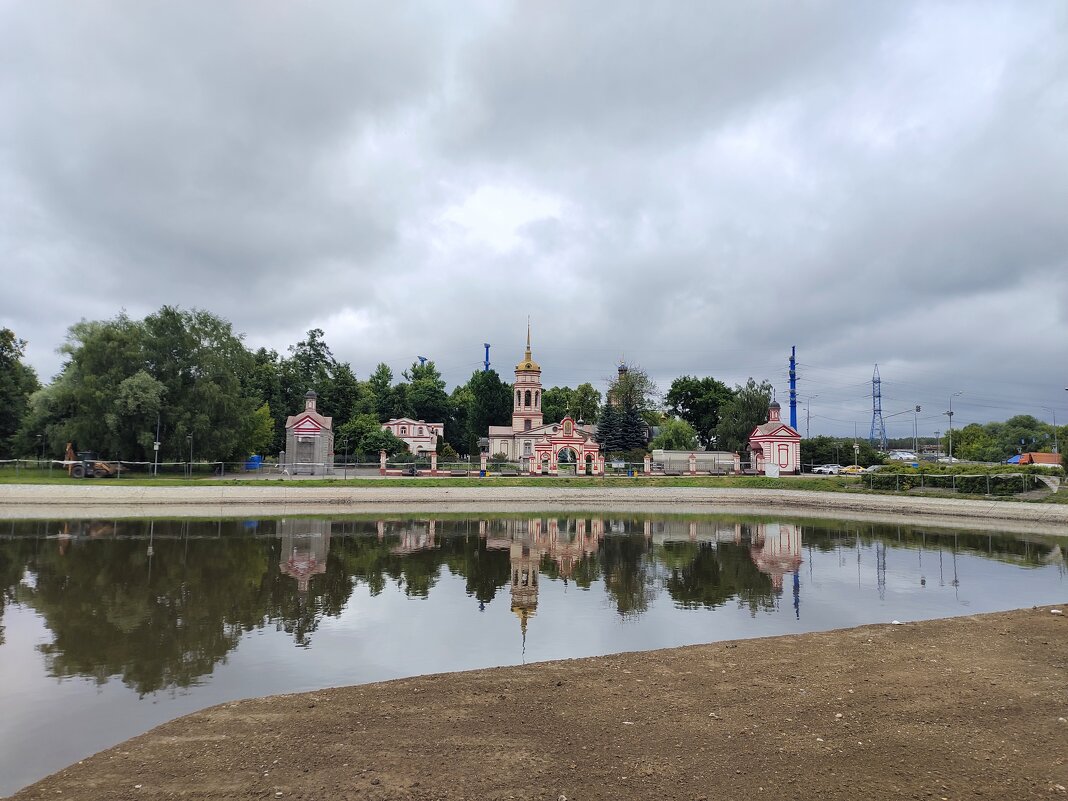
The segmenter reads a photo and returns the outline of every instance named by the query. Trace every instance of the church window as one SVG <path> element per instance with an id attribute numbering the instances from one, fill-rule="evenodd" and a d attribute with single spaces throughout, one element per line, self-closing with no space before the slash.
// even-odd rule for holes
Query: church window
<path id="1" fill-rule="evenodd" d="M 401 426 L 400 428 L 400 432 L 403 436 L 407 434 L 407 426 Z"/>
<path id="2" fill-rule="evenodd" d="M 524 399 L 524 406 L 528 408 L 531 406 L 531 391 L 526 389 Z"/>
<path id="3" fill-rule="evenodd" d="M 518 389 L 516 392 L 516 400 L 515 402 L 517 407 L 521 405 L 521 393 Z"/>
<path id="4" fill-rule="evenodd" d="M 423 435 L 424 434 L 424 430 L 423 427 L 419 427 L 418 432 L 419 435 Z"/>
<path id="5" fill-rule="evenodd" d="M 524 441 L 523 446 L 523 450 L 524 456 L 528 457 L 532 454 L 531 445 L 531 441 Z"/>
<path id="6" fill-rule="evenodd" d="M 531 420 L 528 418 L 524 420 L 524 431 L 528 431 L 531 430 L 531 425 L 532 427 Z"/>

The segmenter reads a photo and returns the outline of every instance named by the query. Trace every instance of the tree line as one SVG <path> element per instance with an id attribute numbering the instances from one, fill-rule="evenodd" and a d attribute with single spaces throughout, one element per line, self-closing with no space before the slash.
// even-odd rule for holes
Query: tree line
<path id="1" fill-rule="evenodd" d="M 122 313 L 109 320 L 79 321 L 68 329 L 60 372 L 44 387 L 23 359 L 26 343 L 8 329 L 0 329 L 0 458 L 62 455 L 68 442 L 106 458 L 152 462 L 155 442 L 160 441 L 159 461 L 194 459 L 239 460 L 252 453 L 275 454 L 285 448 L 285 420 L 303 408 L 303 396 L 309 389 L 319 394 L 318 411 L 333 418 L 336 450 L 354 454 L 401 453 L 405 444 L 380 427 L 387 419 L 405 417 L 445 424 L 439 451 L 447 455 L 476 455 L 489 426 L 511 423 L 512 387 L 495 370 L 473 372 L 468 380 L 449 391 L 433 361 L 415 361 L 398 376 L 383 362 L 361 379 L 349 363 L 336 359 L 321 329 L 313 329 L 283 353 L 267 348 L 249 349 L 229 321 L 204 310 L 164 306 L 140 321 Z M 662 395 L 644 370 L 621 368 L 603 396 L 591 383 L 545 388 L 541 399 L 545 423 L 559 422 L 566 415 L 597 426 L 597 438 L 607 453 L 640 457 L 648 448 L 744 450 L 752 427 L 765 421 L 773 388 L 765 381 L 731 387 L 712 377 L 681 376 Z"/>

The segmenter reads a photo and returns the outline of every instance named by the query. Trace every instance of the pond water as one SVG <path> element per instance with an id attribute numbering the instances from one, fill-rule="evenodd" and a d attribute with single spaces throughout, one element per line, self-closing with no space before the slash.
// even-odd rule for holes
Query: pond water
<path id="1" fill-rule="evenodd" d="M 1062 602 L 1068 598 L 1068 560 L 1056 542 L 983 532 L 841 522 L 816 523 L 752 518 L 524 515 L 511 517 L 366 518 L 237 520 L 44 521 L 3 523 L 0 535 L 0 796 L 79 759 L 179 715 L 229 700 L 430 673 L 835 628 L 868 623 L 914 620 Z"/>

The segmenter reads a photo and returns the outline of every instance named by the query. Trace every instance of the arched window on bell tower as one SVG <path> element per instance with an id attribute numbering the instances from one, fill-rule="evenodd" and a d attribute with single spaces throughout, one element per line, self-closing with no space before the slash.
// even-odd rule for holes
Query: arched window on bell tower
<path id="1" fill-rule="evenodd" d="M 524 408 L 530 408 L 532 399 L 530 390 L 526 390 L 524 394 Z"/>

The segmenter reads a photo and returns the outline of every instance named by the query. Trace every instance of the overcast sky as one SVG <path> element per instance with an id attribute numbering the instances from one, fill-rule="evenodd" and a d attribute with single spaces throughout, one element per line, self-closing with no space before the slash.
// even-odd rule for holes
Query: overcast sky
<path id="1" fill-rule="evenodd" d="M 400 371 L 420 354 L 434 359 L 452 387 L 480 366 L 486 341 L 495 367 L 508 379 L 521 353 L 528 314 L 545 384 L 603 383 L 621 358 L 645 368 L 664 390 L 678 374 L 712 375 L 729 383 L 768 378 L 786 403 L 789 347 L 797 345 L 801 394 L 811 396 L 811 434 L 865 432 L 870 425 L 872 365 L 880 364 L 885 415 L 921 404 L 920 434 L 942 429 L 951 392 L 958 425 L 1027 413 L 1068 423 L 1068 10 L 1065 2 L 562 2 L 380 3 L 272 1 L 203 3 L 0 0 L 0 322 L 28 341 L 28 359 L 45 381 L 58 371 L 66 327 L 81 318 L 140 317 L 166 304 L 204 308 L 230 319 L 249 344 L 284 350 L 311 327 L 321 327 L 334 353 L 364 378 L 379 360 Z M 890 435 L 912 435 L 911 413 L 888 420 Z"/>

